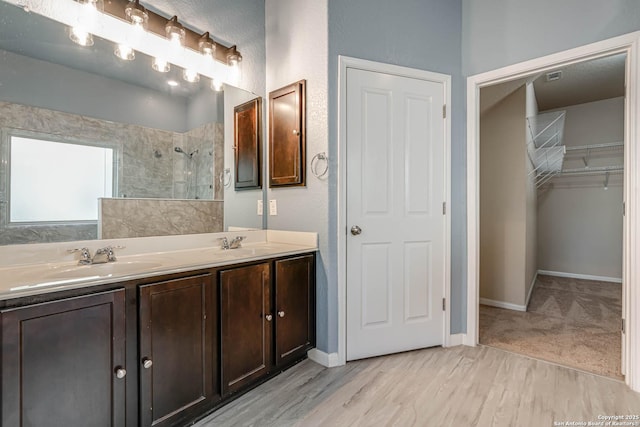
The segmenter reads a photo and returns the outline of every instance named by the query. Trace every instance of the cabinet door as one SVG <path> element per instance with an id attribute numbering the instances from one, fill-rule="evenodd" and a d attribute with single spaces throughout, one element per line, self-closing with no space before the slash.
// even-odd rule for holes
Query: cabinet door
<path id="1" fill-rule="evenodd" d="M 271 310 L 270 295 L 270 269 L 268 263 L 221 271 L 220 276 L 220 291 L 221 315 L 222 393 L 226 395 L 236 391 L 267 373 L 271 367 L 272 335 L 273 314 Z"/>
<path id="2" fill-rule="evenodd" d="M 124 289 L 106 292 L 2 311 L 2 427 L 24 426 L 81 426 L 86 427 L 125 426 L 125 332 Z"/>
<path id="3" fill-rule="evenodd" d="M 173 280 L 140 286 L 139 312 L 140 324 L 140 414 L 142 426 L 172 425 L 181 419 L 198 413 L 220 395 L 217 391 L 217 369 L 215 327 L 216 318 L 212 276 L 208 274 L 189 278 Z"/>
<path id="4" fill-rule="evenodd" d="M 261 133 L 262 125 L 261 121 L 262 113 L 262 99 L 259 97 L 255 99 L 235 107 L 234 112 L 235 187 L 234 185 L 235 190 L 256 189 L 261 188 L 261 152 L 262 140 Z"/>
<path id="5" fill-rule="evenodd" d="M 307 350 L 315 345 L 315 286 L 314 259 L 313 255 L 305 255 L 305 256 L 275 261 L 275 269 L 276 333 L 276 365 L 282 365 L 304 356 Z"/>
<path id="6" fill-rule="evenodd" d="M 269 181 L 270 187 L 285 186 L 305 186 L 306 142 L 306 120 L 305 115 L 306 81 L 303 80 L 269 93 L 269 169 L 270 177 Z"/>

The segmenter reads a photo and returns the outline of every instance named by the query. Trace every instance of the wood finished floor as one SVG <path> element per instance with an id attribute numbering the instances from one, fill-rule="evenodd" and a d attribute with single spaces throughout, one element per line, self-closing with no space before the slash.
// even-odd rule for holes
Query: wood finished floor
<path id="1" fill-rule="evenodd" d="M 471 347 L 460 346 L 448 349 L 434 348 L 351 362 L 345 366 L 328 369 L 307 360 L 248 393 L 195 425 L 199 427 L 228 426 L 420 426 L 553 426 L 554 421 L 597 421 L 598 415 L 640 414 L 640 394 L 633 392 L 622 382 L 556 365 L 485 346 Z"/>

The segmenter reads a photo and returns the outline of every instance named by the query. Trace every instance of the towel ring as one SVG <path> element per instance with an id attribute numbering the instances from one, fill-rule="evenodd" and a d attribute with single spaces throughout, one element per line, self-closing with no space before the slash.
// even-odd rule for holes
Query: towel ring
<path id="1" fill-rule="evenodd" d="M 223 172 L 220 175 L 220 180 L 224 187 L 227 188 L 230 186 L 231 182 L 231 172 L 230 168 L 225 168 Z"/>
<path id="2" fill-rule="evenodd" d="M 311 171 L 313 175 L 317 178 L 322 178 L 327 174 L 329 165 L 328 158 L 325 152 L 322 152 L 317 154 L 312 158 L 310 166 Z M 318 171 L 318 164 L 321 160 L 325 162 L 324 168 L 320 171 Z"/>

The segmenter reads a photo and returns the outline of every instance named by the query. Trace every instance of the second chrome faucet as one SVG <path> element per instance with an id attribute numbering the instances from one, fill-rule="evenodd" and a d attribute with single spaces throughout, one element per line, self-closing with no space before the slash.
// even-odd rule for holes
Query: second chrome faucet
<path id="1" fill-rule="evenodd" d="M 246 236 L 236 236 L 231 240 L 229 241 L 227 237 L 218 238 L 218 239 L 221 243 L 221 249 L 226 250 L 232 249 L 236 249 L 241 247 L 241 243 L 245 238 L 246 240 Z"/>
<path id="2" fill-rule="evenodd" d="M 96 251 L 92 258 L 89 249 L 85 247 L 80 249 L 72 249 L 67 252 L 73 253 L 77 252 L 80 253 L 80 258 L 77 265 L 83 265 L 100 264 L 110 262 L 115 262 L 117 259 L 115 255 L 114 249 L 118 248 L 119 249 L 125 247 L 119 246 L 114 247 L 110 246 L 106 246 L 108 247 L 101 248 Z"/>

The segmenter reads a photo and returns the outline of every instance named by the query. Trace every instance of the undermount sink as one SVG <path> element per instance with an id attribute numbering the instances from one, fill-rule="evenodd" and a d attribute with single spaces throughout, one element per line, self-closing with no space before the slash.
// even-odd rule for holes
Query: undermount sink
<path id="1" fill-rule="evenodd" d="M 140 262 L 132 261 L 130 262 L 116 262 L 69 267 L 58 269 L 53 269 L 43 274 L 43 277 L 50 279 L 70 279 L 88 277 L 86 278 L 107 277 L 116 274 L 121 274 L 136 273 L 162 266 L 162 264 L 157 262 Z"/>

